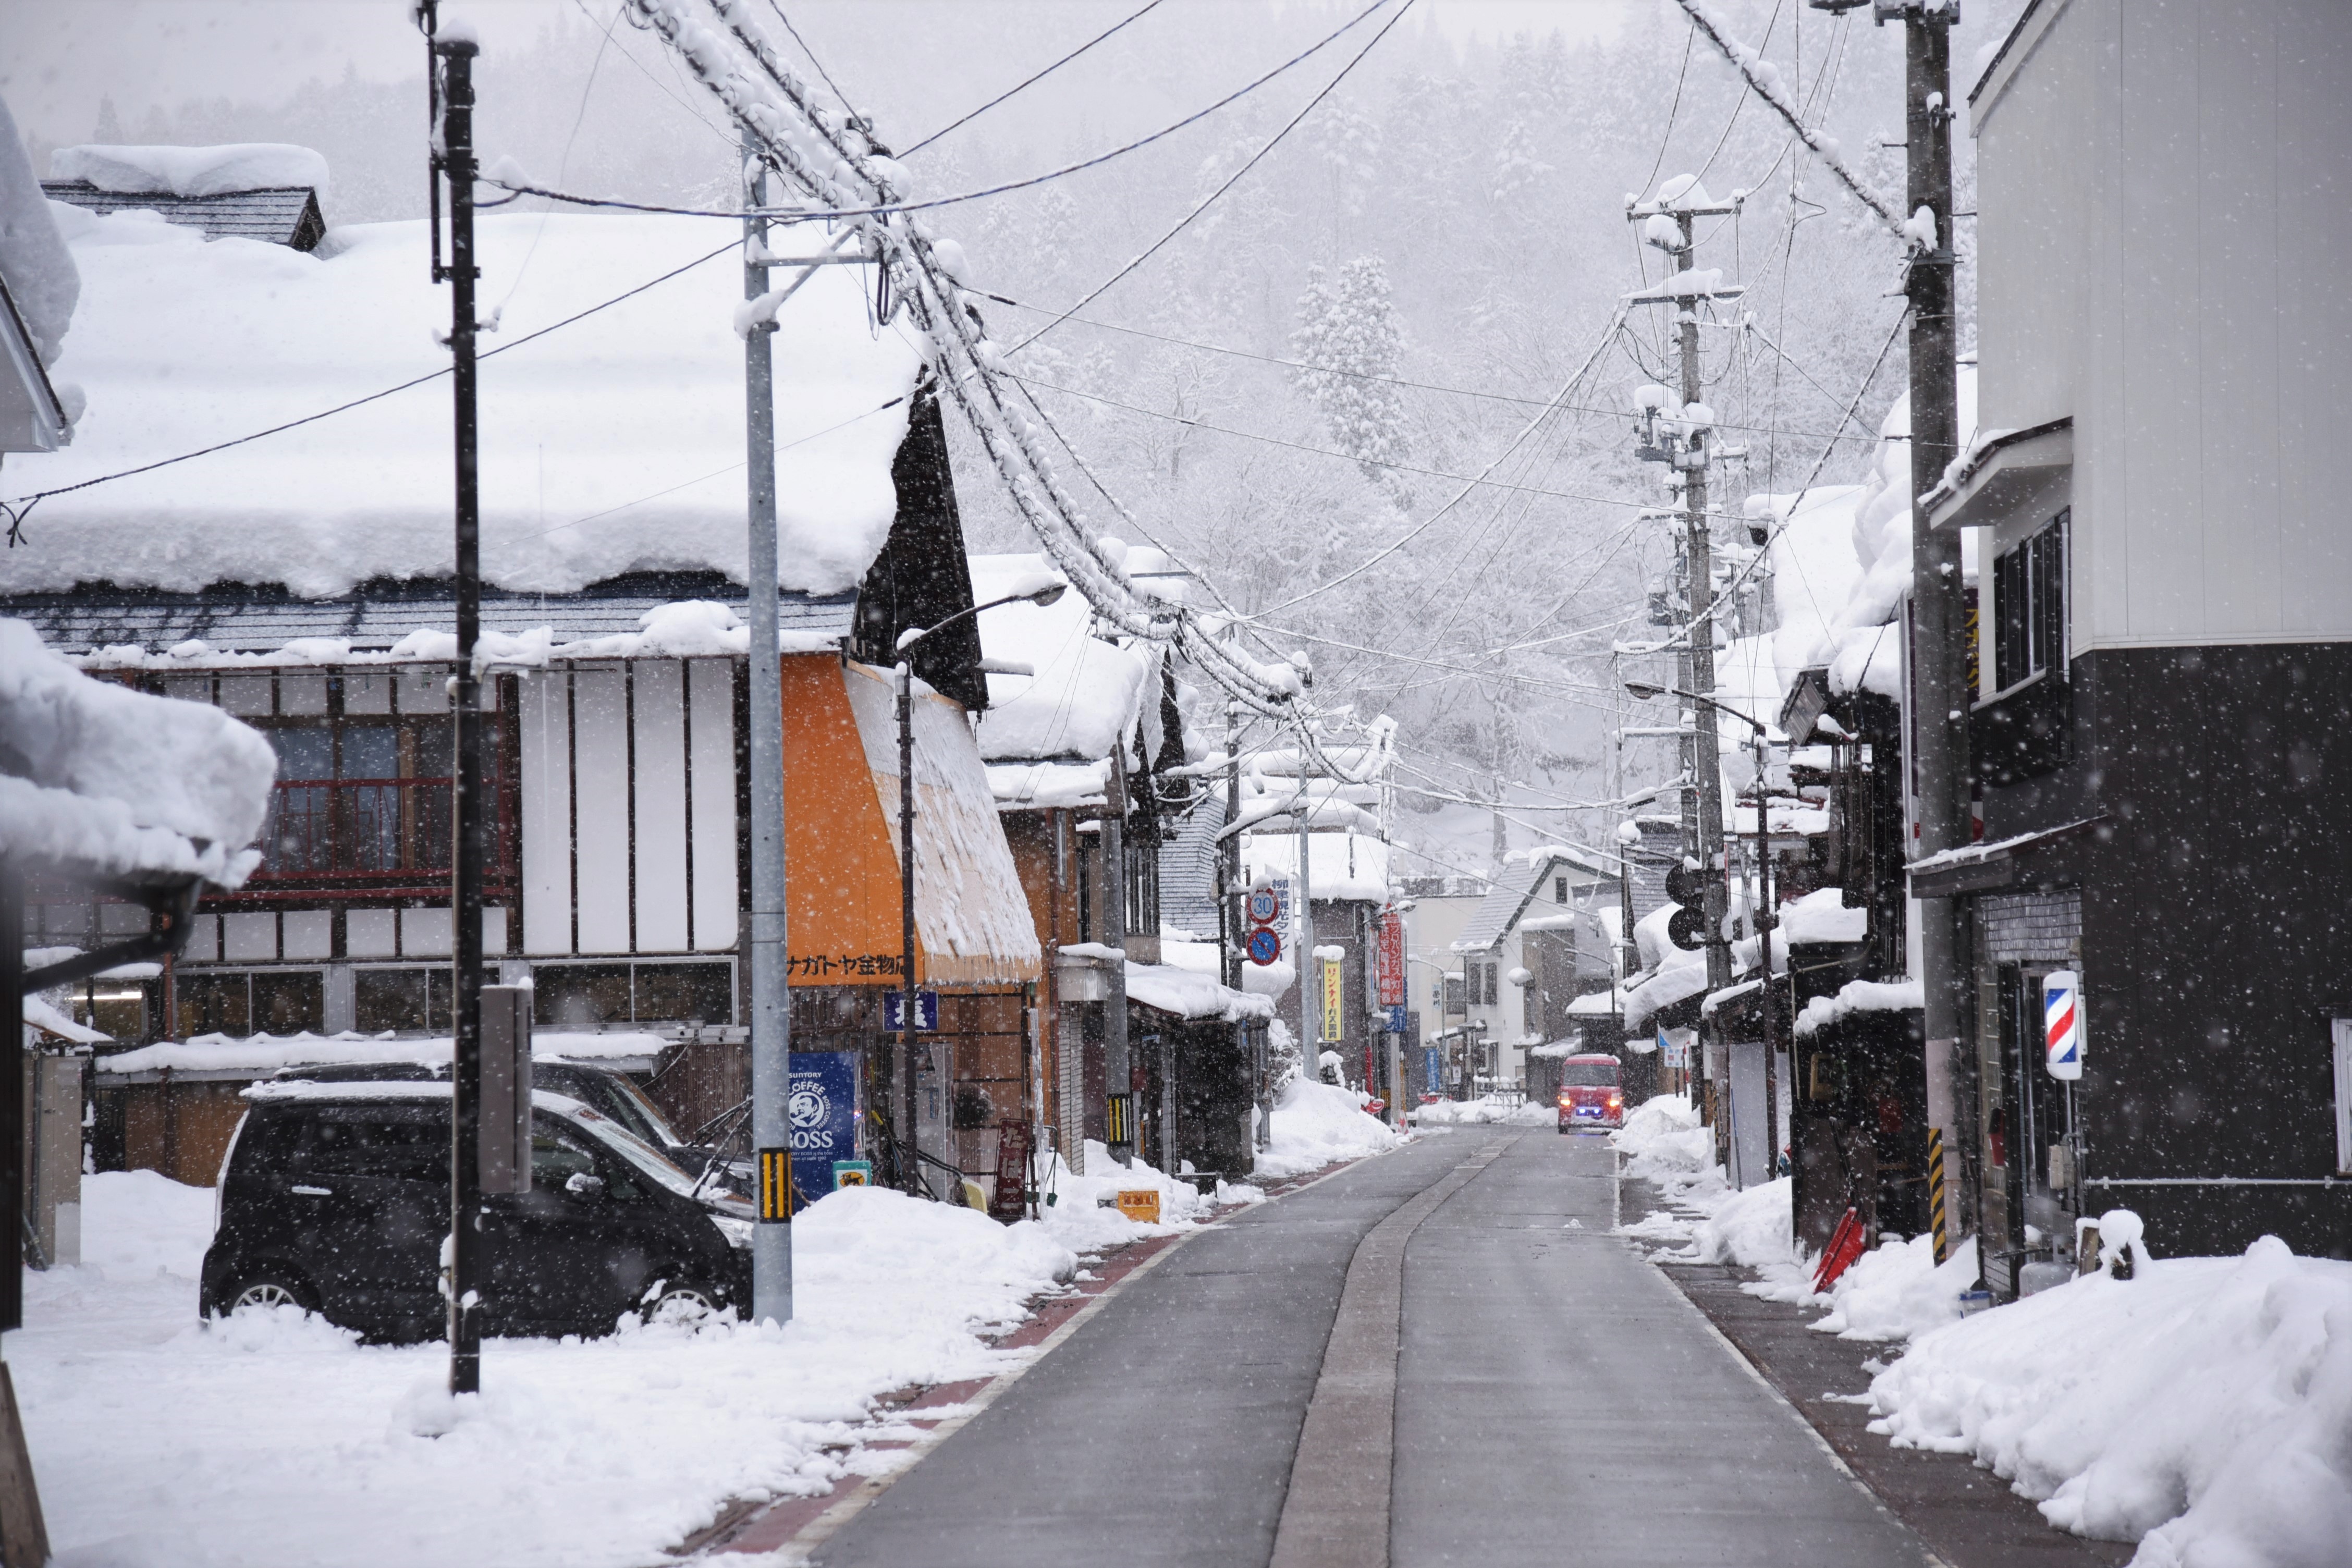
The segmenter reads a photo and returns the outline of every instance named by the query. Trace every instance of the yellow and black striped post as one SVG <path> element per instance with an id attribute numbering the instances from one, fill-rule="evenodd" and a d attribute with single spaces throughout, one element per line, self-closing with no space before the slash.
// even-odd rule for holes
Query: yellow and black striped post
<path id="1" fill-rule="evenodd" d="M 1124 1150 L 1131 1151 L 1134 1144 L 1134 1131 L 1132 1122 L 1132 1110 L 1134 1097 L 1132 1093 L 1113 1093 L 1107 1097 L 1105 1144 L 1116 1154 Z"/>
<path id="2" fill-rule="evenodd" d="M 792 1216 L 792 1170 L 790 1151 L 786 1149 L 762 1149 L 758 1152 L 758 1219 L 765 1221 L 789 1221 Z"/>
<path id="3" fill-rule="evenodd" d="M 1948 1260 L 1948 1251 L 1945 1163 L 1942 1129 L 1930 1127 L 1927 1135 L 1927 1181 L 1935 1260 L 1938 1265 Z"/>

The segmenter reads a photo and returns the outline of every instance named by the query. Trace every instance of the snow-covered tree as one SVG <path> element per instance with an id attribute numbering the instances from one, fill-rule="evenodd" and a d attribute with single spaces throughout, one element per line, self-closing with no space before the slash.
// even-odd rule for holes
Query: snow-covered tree
<path id="1" fill-rule="evenodd" d="M 1295 372 L 1297 384 L 1318 410 L 1333 442 L 1363 466 L 1367 476 L 1394 489 L 1394 475 L 1378 465 L 1403 461 L 1408 451 L 1402 394 L 1391 382 L 1369 377 L 1397 377 L 1402 368 L 1403 340 L 1383 262 L 1366 256 L 1347 263 L 1334 280 L 1319 267 L 1311 268 L 1298 308 L 1299 325 L 1291 337 L 1292 351 L 1310 368 Z"/>

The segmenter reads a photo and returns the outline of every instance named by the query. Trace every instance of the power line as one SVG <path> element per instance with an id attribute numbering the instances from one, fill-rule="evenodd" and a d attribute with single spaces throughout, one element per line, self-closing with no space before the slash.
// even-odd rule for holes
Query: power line
<path id="1" fill-rule="evenodd" d="M 1109 289 L 1159 251 L 1246 174 L 1318 107 L 1410 11 L 1416 0 L 1406 0 L 1362 48 L 1344 66 L 1327 85 L 1231 175 L 1158 239 L 1057 318 L 1038 329 L 1007 352 L 1016 353 Z M 1350 26 L 1371 13 L 1369 9 L 1346 26 Z M 1387 0 L 1377 0 L 1373 9 Z"/>
<path id="2" fill-rule="evenodd" d="M 41 500 L 187 461 L 333 416 L 453 374 L 446 367 L 313 414 L 193 451 L 55 489 L 0 502 L 0 512 L 8 518 L 6 542 L 11 549 L 23 542 L 22 528 L 34 505 Z M 650 289 L 741 246 L 740 237 L 660 276 L 541 329 L 479 354 L 483 360 L 509 352 Z"/>
<path id="3" fill-rule="evenodd" d="M 1125 411 L 1206 431 L 1349 462 L 1391 469 L 1401 472 L 1549 499 L 1587 501 L 1613 506 L 1643 506 L 1647 504 L 1599 494 L 1558 490 L 1361 457 L 1340 451 L 1164 412 L 1016 374 L 1009 378 L 1022 384 L 1081 398 Z M 1394 550 L 1391 546 L 1364 564 L 1368 566 Z M 1735 514 L 1717 511 L 1708 514 L 1731 519 Z M 1301 601 L 1294 598 L 1277 609 Z M 1343 578 L 1323 586 L 1336 586 Z M 1317 589 L 1301 598 L 1324 590 Z"/>
<path id="4" fill-rule="evenodd" d="M 906 149 L 899 156 L 908 157 L 983 113 L 1004 102 L 1047 75 L 1076 59 L 1156 8 L 1164 0 L 1148 0 L 1145 5 L 1113 26 L 1019 83 Z"/>
<path id="5" fill-rule="evenodd" d="M 1092 157 L 1035 175 L 953 195 L 850 208 L 787 208 L 756 209 L 766 216 L 790 221 L 879 216 L 897 213 L 923 211 L 957 205 L 1029 188 L 1093 168 L 1150 145 L 1209 117 L 1309 58 L 1393 0 L 1373 0 L 1371 4 L 1311 46 L 1213 104 L 1146 136 Z M 537 196 L 571 205 L 676 216 L 740 218 L 747 216 L 747 209 L 724 211 L 629 202 L 613 198 L 585 196 L 521 183 L 483 178 L 483 182 L 520 195 Z M 1144 258 L 1139 258 L 1109 280 L 1114 283 Z M 1313 101 L 1318 101 L 1340 78 L 1337 78 Z M 1172 230 L 1158 244 L 1162 244 L 1177 231 Z M 1405 0 L 1404 8 L 1409 8 L 1414 0 Z M 1354 62 L 1339 73 L 1343 78 Z M 1199 215 L 1197 209 L 1183 221 Z"/>
<path id="6" fill-rule="evenodd" d="M 1044 307 L 983 290 L 969 290 L 980 297 L 1013 308 L 1045 315 L 1055 315 L 1077 324 L 1202 352 L 1227 355 L 1282 368 L 1333 375 L 1409 389 L 1512 405 L 1616 417 L 1624 417 L 1628 411 L 1419 381 L 1291 359 L 1222 344 L 1201 342 Z M 1803 431 L 1783 432 L 1825 439 L 1868 440 L 1875 437 Z M 1765 432 L 1769 426 L 1717 420 L 1717 428 Z"/>
<path id="7" fill-rule="evenodd" d="M 779 0 L 769 0 L 770 6 L 793 39 L 817 71 L 820 77 L 847 110 L 850 106 L 847 97 L 834 80 L 822 61 L 801 36 L 782 7 Z"/>

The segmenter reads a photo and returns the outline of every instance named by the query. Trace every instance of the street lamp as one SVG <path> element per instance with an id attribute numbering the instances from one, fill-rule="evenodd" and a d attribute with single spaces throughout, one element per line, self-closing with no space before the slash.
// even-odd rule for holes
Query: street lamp
<path id="1" fill-rule="evenodd" d="M 914 805 L 912 766 L 911 650 L 927 637 L 983 611 L 1024 601 L 1043 607 L 1057 603 L 1068 587 L 1066 581 L 1055 574 L 1035 574 L 1016 582 L 1013 591 L 996 599 L 965 608 L 927 627 L 908 628 L 894 644 L 899 658 L 895 668 L 900 766 L 899 837 L 902 905 L 901 1005 L 898 1044 L 899 1067 L 904 1078 L 905 1158 L 900 1170 L 900 1185 L 909 1195 L 921 1191 L 918 1127 L 918 1087 L 913 1049 L 918 1019 L 919 995 L 915 968 L 915 859 L 912 837 Z"/>
<path id="2" fill-rule="evenodd" d="M 1765 1031 L 1768 1043 L 1777 1037 L 1776 999 L 1770 974 L 1771 930 L 1777 922 L 1773 911 L 1765 746 L 1768 727 L 1752 717 L 1708 697 L 1646 681 L 1626 680 L 1623 688 L 1639 701 L 1668 695 L 1708 708 L 1748 725 L 1756 759 L 1759 883 L 1756 921 L 1759 942 L 1759 959 Z"/>

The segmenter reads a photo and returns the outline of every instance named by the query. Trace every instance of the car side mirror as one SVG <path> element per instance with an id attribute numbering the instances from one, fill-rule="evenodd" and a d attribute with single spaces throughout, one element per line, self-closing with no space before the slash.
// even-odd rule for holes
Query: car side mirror
<path id="1" fill-rule="evenodd" d="M 587 1173 L 574 1173 L 565 1181 L 564 1189 L 567 1194 L 579 1200 L 588 1202 L 602 1201 L 607 1188 L 602 1177 Z"/>

